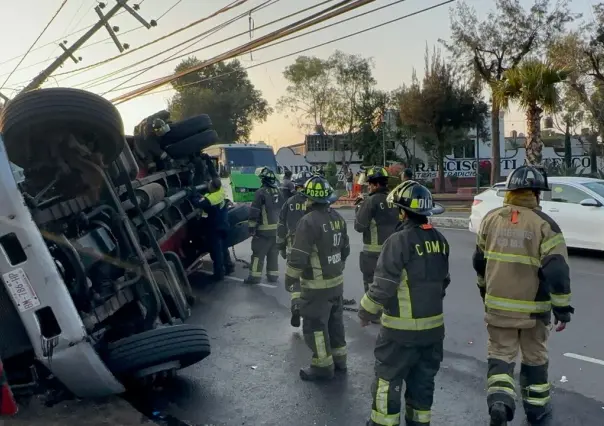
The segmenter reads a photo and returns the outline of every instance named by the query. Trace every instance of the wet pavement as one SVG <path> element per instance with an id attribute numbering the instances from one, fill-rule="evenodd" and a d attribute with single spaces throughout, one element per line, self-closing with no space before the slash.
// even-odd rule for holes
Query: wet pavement
<path id="1" fill-rule="evenodd" d="M 164 390 L 157 402 L 157 409 L 191 425 L 233 426 L 238 425 L 363 426 L 370 411 L 370 388 L 373 377 L 373 349 L 378 326 L 361 328 L 354 312 L 345 312 L 349 357 L 349 374 L 338 375 L 333 382 L 320 384 L 302 382 L 298 375 L 299 368 L 308 365 L 310 354 L 302 339 L 301 331 L 289 326 L 289 298 L 282 284 L 243 285 L 247 270 L 239 265 L 234 276 L 220 283 L 211 284 L 201 273 L 190 277 L 199 301 L 189 322 L 203 324 L 212 337 L 212 355 L 202 362 L 180 372 L 179 377 Z M 553 333 L 550 342 L 550 380 L 554 385 L 553 398 L 555 417 L 552 426 L 604 426 L 604 360 L 604 335 L 599 328 L 604 322 L 604 310 L 600 307 L 604 297 L 604 264 L 601 257 L 579 252 L 571 257 L 574 303 L 577 313 L 564 333 Z M 451 245 L 451 268 L 452 282 L 445 300 L 447 335 L 445 342 L 445 357 L 436 382 L 435 403 L 433 407 L 433 426 L 488 425 L 485 397 L 485 349 L 486 335 L 482 318 L 483 312 L 470 261 L 475 236 L 464 230 L 443 230 Z M 349 223 L 352 253 L 345 272 L 345 297 L 360 300 L 363 291 L 357 262 L 362 240 Z M 235 248 L 238 257 L 249 260 L 250 249 L 248 241 Z M 525 425 L 522 410 L 519 406 L 513 425 Z M 351 219 L 351 214 L 343 211 L 345 218 Z M 280 268 L 284 271 L 284 262 L 280 259 Z"/>

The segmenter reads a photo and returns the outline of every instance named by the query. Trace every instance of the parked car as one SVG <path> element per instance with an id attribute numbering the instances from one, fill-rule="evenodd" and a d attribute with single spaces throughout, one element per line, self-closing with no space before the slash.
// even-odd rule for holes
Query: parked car
<path id="1" fill-rule="evenodd" d="M 604 251 L 604 188 L 604 180 L 591 178 L 577 177 L 551 177 L 548 179 L 552 192 L 542 192 L 541 203 L 542 211 L 550 216 L 558 223 L 564 234 L 568 247 Z M 469 230 L 476 233 L 484 216 L 490 211 L 503 205 L 505 183 L 499 183 L 474 197 L 469 224 Z"/>

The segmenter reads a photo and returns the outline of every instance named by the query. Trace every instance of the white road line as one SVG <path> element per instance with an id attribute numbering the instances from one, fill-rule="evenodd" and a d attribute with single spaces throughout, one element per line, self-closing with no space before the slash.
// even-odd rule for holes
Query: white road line
<path id="1" fill-rule="evenodd" d="M 602 365 L 604 366 L 604 360 L 602 360 L 577 354 L 571 353 L 565 353 L 564 356 L 575 359 L 588 362 L 595 364 Z"/>

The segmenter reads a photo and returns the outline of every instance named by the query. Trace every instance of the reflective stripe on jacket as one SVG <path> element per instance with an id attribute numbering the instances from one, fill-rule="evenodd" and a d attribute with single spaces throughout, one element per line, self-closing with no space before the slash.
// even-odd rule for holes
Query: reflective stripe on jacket
<path id="1" fill-rule="evenodd" d="M 481 224 L 477 237 L 477 244 L 472 263 L 478 275 L 478 284 L 484 297 L 487 315 L 486 319 L 489 324 L 501 327 L 530 328 L 538 318 L 549 324 L 551 308 L 561 313 L 571 311 L 570 301 L 571 295 L 567 249 L 562 232 L 554 220 L 538 209 L 512 205 L 505 205 L 486 215 Z"/>
<path id="2" fill-rule="evenodd" d="M 411 342 L 432 342 L 444 338 L 443 300 L 446 289 L 450 282 L 449 271 L 449 245 L 445 237 L 431 225 L 418 223 L 407 220 L 398 226 L 396 232 L 384 244 L 376 268 L 373 282 L 361 301 L 361 315 L 376 316 L 382 311 L 381 321 L 382 325 L 396 335 L 396 339 Z"/>
<path id="3" fill-rule="evenodd" d="M 276 236 L 277 225 L 280 212 L 284 201 L 280 189 L 267 186 L 263 186 L 256 191 L 254 200 L 251 205 L 248 226 L 257 230 L 257 234 L 272 237 Z"/>
<path id="4" fill-rule="evenodd" d="M 338 212 L 326 206 L 310 205 L 308 213 L 301 218 L 297 226 L 296 235 L 287 263 L 285 284 L 288 289 L 299 279 L 302 293 L 318 291 L 328 297 L 335 295 L 341 295 L 343 291 L 343 274 L 345 261 L 350 253 L 349 240 L 345 221 Z"/>
<path id="5" fill-rule="evenodd" d="M 367 252 L 380 253 L 383 244 L 389 236 L 393 234 L 399 222 L 399 212 L 398 208 L 389 205 L 386 200 L 388 192 L 388 188 L 381 188 L 366 197 L 356 209 L 354 228 L 358 232 L 363 233 L 363 251 Z"/>

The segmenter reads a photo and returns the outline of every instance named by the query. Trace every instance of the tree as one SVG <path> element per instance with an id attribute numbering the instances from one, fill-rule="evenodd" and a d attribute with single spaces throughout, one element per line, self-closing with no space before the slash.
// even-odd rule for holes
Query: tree
<path id="1" fill-rule="evenodd" d="M 358 121 L 358 130 L 353 144 L 353 148 L 363 160 L 363 164 L 368 166 L 370 165 L 383 164 L 384 160 L 382 142 L 383 144 L 383 128 L 381 121 L 385 113 L 389 99 L 388 93 L 381 91 L 372 89 L 365 87 L 356 106 L 355 112 L 355 116 Z"/>
<path id="2" fill-rule="evenodd" d="M 554 112 L 558 106 L 560 100 L 557 84 L 565 80 L 567 76 L 567 72 L 549 64 L 533 59 L 525 61 L 515 68 L 505 71 L 502 79 L 492 86 L 493 94 L 493 104 L 499 109 L 508 109 L 510 102 L 514 101 L 518 103 L 521 108 L 525 110 L 527 135 L 525 144 L 526 154 L 526 160 L 532 165 L 542 165 L 542 156 L 543 142 L 541 138 L 541 120 L 543 112 Z"/>
<path id="3" fill-rule="evenodd" d="M 566 169 L 570 170 L 572 166 L 572 150 L 571 139 L 577 136 L 579 129 L 585 122 L 585 110 L 576 93 L 567 85 L 561 89 L 561 101 L 557 108 L 552 120 L 555 127 L 560 131 L 564 133 L 564 156 Z"/>
<path id="4" fill-rule="evenodd" d="M 594 5 L 594 21 L 578 30 L 558 37 L 549 47 L 548 56 L 549 60 L 558 67 L 563 67 L 569 71 L 567 82 L 589 114 L 585 121 L 591 121 L 598 133 L 587 135 L 590 142 L 591 172 L 594 176 L 598 172 L 597 165 L 597 134 L 604 138 L 604 97 L 602 93 L 604 86 L 604 4 Z"/>
<path id="5" fill-rule="evenodd" d="M 195 73 L 183 77 L 173 82 L 173 87 L 177 92 L 170 101 L 168 107 L 174 120 L 180 120 L 204 113 L 211 117 L 214 128 L 223 142 L 238 142 L 248 140 L 254 123 L 265 121 L 272 110 L 260 92 L 256 89 L 249 79 L 246 71 L 237 59 L 230 62 L 222 62 L 206 67 Z M 174 71 L 178 72 L 200 63 L 197 58 L 188 58 L 179 64 Z"/>
<path id="6" fill-rule="evenodd" d="M 559 1 L 553 11 L 549 11 L 551 0 L 536 0 L 529 10 L 525 11 L 519 0 L 496 0 L 495 12 L 490 12 L 483 21 L 479 22 L 475 10 L 464 3 L 458 4 L 451 14 L 451 42 L 442 42 L 465 71 L 474 76 L 491 89 L 505 78 L 505 72 L 517 67 L 526 55 L 540 48 L 549 40 L 563 31 L 566 24 L 574 20 L 579 15 L 574 15 L 569 12 L 566 0 Z M 492 155 L 491 184 L 497 183 L 500 176 L 500 124 L 498 107 L 493 103 L 491 110 L 491 141 Z"/>
<path id="7" fill-rule="evenodd" d="M 426 48 L 426 57 L 425 74 L 421 83 L 414 73 L 411 85 L 402 89 L 400 93 L 400 113 L 402 123 L 410 128 L 425 151 L 438 161 L 439 167 L 439 190 L 444 193 L 445 187 L 444 160 L 446 153 L 454 143 L 462 140 L 466 137 L 469 130 L 476 127 L 483 128 L 486 117 L 487 108 L 485 103 L 479 100 L 477 92 L 469 85 L 460 80 L 450 65 L 443 60 L 439 51 L 435 49 L 431 58 Z"/>
<path id="8" fill-rule="evenodd" d="M 282 74 L 288 83 L 286 94 L 278 100 L 277 108 L 288 116 L 294 118 L 297 122 L 298 127 L 308 130 L 312 129 L 321 129 L 321 133 L 330 133 L 330 129 L 333 105 L 332 100 L 334 96 L 333 81 L 333 67 L 330 61 L 314 57 L 299 56 L 292 65 L 287 66 Z"/>

